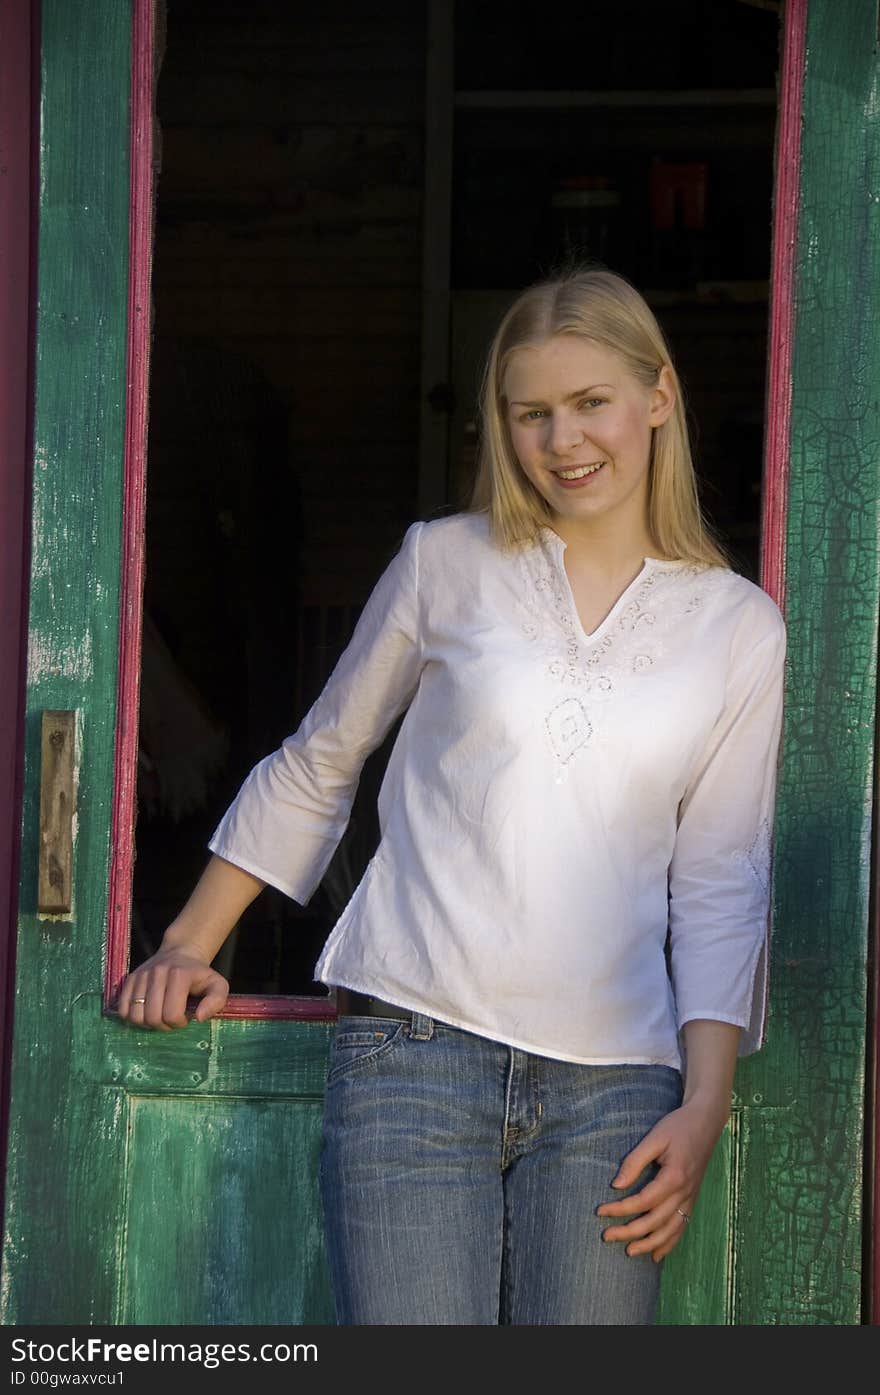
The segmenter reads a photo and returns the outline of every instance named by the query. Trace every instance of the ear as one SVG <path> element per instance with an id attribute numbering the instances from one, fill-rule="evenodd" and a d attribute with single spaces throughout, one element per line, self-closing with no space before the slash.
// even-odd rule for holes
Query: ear
<path id="1" fill-rule="evenodd" d="M 658 376 L 657 384 L 651 393 L 649 413 L 649 424 L 653 427 L 661 425 L 667 420 L 674 408 L 677 396 L 672 373 L 667 364 L 663 365 Z"/>

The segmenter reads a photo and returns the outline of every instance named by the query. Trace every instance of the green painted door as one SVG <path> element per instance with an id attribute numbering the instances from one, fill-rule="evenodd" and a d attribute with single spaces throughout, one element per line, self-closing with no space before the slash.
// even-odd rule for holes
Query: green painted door
<path id="1" fill-rule="evenodd" d="M 115 751 L 126 735 L 117 722 L 125 463 L 128 337 L 132 25 L 147 26 L 150 5 L 117 0 L 44 0 L 42 11 L 42 105 L 33 532 L 23 841 L 5 1228 L 3 1322 L 34 1324 L 327 1322 L 331 1311 L 316 1203 L 316 1155 L 329 1026 L 326 1022 L 223 1020 L 173 1033 L 136 1032 L 103 1009 L 112 872 L 121 848 L 111 842 Z M 60 914 L 39 913 L 38 892 L 41 714 L 48 709 L 76 712 L 78 784 L 71 910 Z"/>
<path id="2" fill-rule="evenodd" d="M 127 734 L 119 715 L 119 633 L 129 633 L 132 599 L 122 593 L 128 363 L 129 283 L 132 22 L 149 10 L 138 0 L 43 0 L 39 265 L 33 526 L 25 795 L 4 1245 L 4 1323 L 327 1323 L 331 1308 L 318 1225 L 316 1155 L 329 1023 L 228 1018 L 170 1033 L 137 1033 L 103 1008 L 108 924 L 120 911 L 110 894 L 126 831 L 113 837 L 114 753 Z M 799 189 L 800 216 L 794 284 L 791 442 L 784 474 L 770 483 L 787 497 L 785 600 L 789 624 L 789 673 L 778 815 L 770 1018 L 767 1048 L 739 1070 L 736 1111 L 713 1164 L 696 1219 L 665 1273 L 662 1318 L 667 1323 L 854 1323 L 859 1317 L 868 882 L 880 563 L 878 555 L 880 323 L 880 181 L 875 0 L 810 0 L 808 10 Z M 51 916 L 37 907 L 41 719 L 44 710 L 76 711 L 78 783 L 71 910 Z"/>
<path id="3" fill-rule="evenodd" d="M 868 1013 L 869 924 L 880 576 L 880 55 L 877 0 L 789 0 L 782 6 L 788 49 L 779 115 L 788 137 L 777 147 L 777 215 L 791 196 L 793 217 L 776 222 L 793 257 L 791 304 L 781 275 L 774 287 L 775 356 L 768 378 L 768 415 L 783 439 L 768 439 L 767 460 L 779 460 L 764 485 L 784 502 L 783 601 L 788 627 L 787 683 L 776 822 L 768 1029 L 765 1048 L 738 1068 L 733 1119 L 712 1168 L 710 1207 L 703 1196 L 688 1242 L 672 1254 L 664 1280 L 662 1321 L 748 1324 L 856 1324 L 870 1319 L 863 1300 L 870 1257 L 863 1239 L 863 1197 L 871 1162 L 864 1102 Z"/>

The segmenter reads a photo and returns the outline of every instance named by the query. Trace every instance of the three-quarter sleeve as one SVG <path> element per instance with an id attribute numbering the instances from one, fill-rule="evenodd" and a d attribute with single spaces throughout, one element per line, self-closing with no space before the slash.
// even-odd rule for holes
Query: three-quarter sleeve
<path id="1" fill-rule="evenodd" d="M 672 978 L 679 1030 L 689 1020 L 706 1018 L 743 1027 L 738 1054 L 748 1055 L 761 1045 L 766 1007 L 767 949 L 775 791 L 782 718 L 786 632 L 780 611 L 767 597 L 756 614 L 753 608 L 738 628 L 731 647 L 724 707 L 695 765 L 679 805 L 676 838 L 669 870 L 669 920 Z"/>
<path id="2" fill-rule="evenodd" d="M 321 692 L 295 732 L 251 771 L 208 843 L 211 851 L 306 904 L 317 888 L 346 829 L 362 768 L 369 753 L 379 746 L 396 718 L 409 704 L 417 688 L 423 662 L 418 607 L 418 545 L 422 522 L 408 527 L 400 549 L 381 576 L 362 611 L 350 641 Z"/>

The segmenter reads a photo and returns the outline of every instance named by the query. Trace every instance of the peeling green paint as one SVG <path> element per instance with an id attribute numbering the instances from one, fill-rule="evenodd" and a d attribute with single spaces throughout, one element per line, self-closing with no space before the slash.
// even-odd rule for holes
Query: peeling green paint
<path id="1" fill-rule="evenodd" d="M 860 0 L 847 4 L 845 20 L 832 0 L 810 0 L 802 137 L 801 233 L 797 262 L 790 477 L 787 534 L 788 679 L 776 832 L 775 902 L 768 1041 L 762 1054 L 743 1063 L 737 1081 L 744 1100 L 756 1096 L 788 1107 L 743 1109 L 740 1200 L 735 1220 L 738 1275 L 733 1321 L 751 1324 L 858 1324 L 861 1318 L 864 1069 L 868 1004 L 866 973 L 880 569 L 880 299 L 880 212 L 874 192 L 880 188 L 880 126 L 877 105 L 876 3 Z"/>
<path id="2" fill-rule="evenodd" d="M 328 1322 L 330 1307 L 314 1184 L 328 1034 L 326 1024 L 220 1020 L 165 1034 L 140 1033 L 101 1012 L 114 744 L 125 384 L 130 6 L 117 0 L 43 0 L 39 276 L 32 578 L 21 912 L 17 956 L 12 1092 L 0 1315 L 6 1324 Z M 851 0 L 844 25 L 832 0 L 810 0 L 806 78 L 788 540 L 788 682 L 777 817 L 771 998 L 767 1047 L 739 1067 L 735 1113 L 714 1156 L 692 1228 L 665 1265 L 661 1321 L 689 1324 L 859 1322 L 867 928 L 873 743 L 876 691 L 880 490 L 880 313 L 880 151 L 875 3 Z M 40 716 L 46 708 L 79 710 L 82 759 L 73 916 L 41 920 L 35 913 Z"/>
<path id="3" fill-rule="evenodd" d="M 788 648 L 785 716 L 775 835 L 774 905 L 768 1033 L 764 1050 L 739 1064 L 734 1136 L 728 1144 L 732 1196 L 727 1320 L 736 1324 L 857 1324 L 861 1321 L 864 1076 L 868 1003 L 866 975 L 880 572 L 880 210 L 880 123 L 875 0 L 851 0 L 843 17 L 835 0 L 809 0 L 802 129 L 800 227 L 795 279 L 796 311 L 786 552 Z M 693 1231 L 670 1257 L 663 1280 L 662 1322 L 718 1321 L 711 1293 L 711 1261 L 693 1241 L 708 1226 L 720 1242 L 721 1203 L 716 1194 L 707 1208 L 703 1194 Z M 686 1295 L 704 1281 L 703 1317 Z"/>
<path id="4" fill-rule="evenodd" d="M 49 1324 L 328 1321 L 331 1308 L 318 1223 L 316 1154 L 328 1040 L 326 1023 L 212 1021 L 173 1033 L 139 1033 L 102 1011 L 116 712 L 128 289 L 130 4 L 125 0 L 43 0 L 39 262 L 32 569 L 23 839 L 1 1310 L 3 1323 Z M 38 918 L 36 905 L 41 713 L 47 709 L 77 709 L 80 769 L 73 914 Z"/>

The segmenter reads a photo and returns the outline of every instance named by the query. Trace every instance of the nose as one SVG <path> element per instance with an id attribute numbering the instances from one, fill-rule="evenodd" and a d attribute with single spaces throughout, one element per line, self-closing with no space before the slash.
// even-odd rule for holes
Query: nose
<path id="1" fill-rule="evenodd" d="M 585 438 L 585 433 L 573 414 L 563 408 L 554 411 L 550 419 L 547 442 L 549 450 L 554 454 L 562 456 L 566 455 L 581 444 Z"/>

